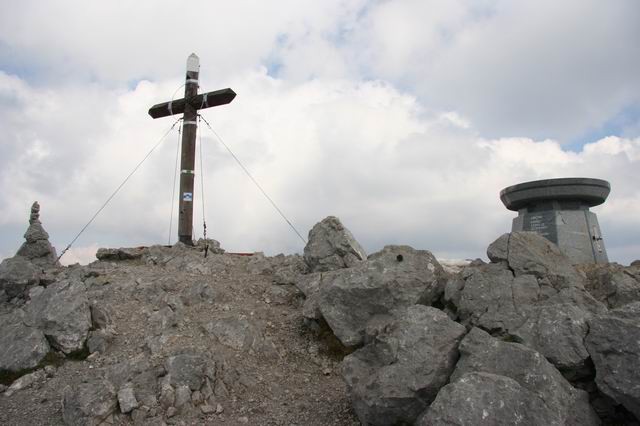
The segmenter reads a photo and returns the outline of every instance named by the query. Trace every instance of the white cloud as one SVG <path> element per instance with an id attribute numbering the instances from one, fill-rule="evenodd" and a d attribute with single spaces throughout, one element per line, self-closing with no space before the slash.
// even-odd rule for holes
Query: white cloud
<path id="1" fill-rule="evenodd" d="M 230 105 L 205 112 L 218 132 L 304 235 L 315 222 L 330 214 L 339 216 L 370 251 L 389 243 L 405 243 L 434 251 L 443 257 L 479 257 L 492 239 L 509 230 L 512 214 L 501 205 L 497 195 L 502 188 L 518 182 L 542 178 L 568 176 L 603 177 L 615 188 L 610 201 L 600 209 L 603 233 L 619 219 L 638 230 L 638 216 L 625 213 L 639 211 L 637 186 L 640 140 L 606 138 L 586 146 L 582 152 L 565 151 L 557 141 L 536 141 L 525 138 L 484 139 L 469 125 L 426 112 L 415 98 L 380 82 L 355 83 L 344 80 L 318 80 L 292 85 L 265 75 L 264 69 L 238 76 L 231 84 L 242 95 Z M 59 158 L 66 157 L 66 167 L 41 169 L 42 179 L 65 184 L 42 187 L 42 180 L 32 179 L 33 169 L 8 168 L 1 173 L 3 189 L 18 185 L 16 196 L 3 200 L 4 225 L 19 228 L 34 197 L 42 203 L 44 223 L 60 251 L 172 122 L 173 118 L 153 121 L 143 113 L 155 98 L 171 91 L 176 81 L 160 84 L 141 83 L 132 91 L 109 95 L 99 135 L 89 125 L 73 136 L 67 147 L 41 144 L 45 135 L 36 132 L 24 139 L 25 155 L 36 151 L 31 160 L 36 166 L 55 149 Z M 302 250 L 302 244 L 209 132 L 202 126 L 208 233 L 231 251 L 293 252 Z M 84 246 L 162 244 L 167 238 L 177 133 L 173 133 L 104 211 L 78 242 L 79 258 L 90 250 Z M 61 117 L 55 113 L 64 103 L 59 104 L 50 118 L 62 127 L 71 126 L 77 119 L 89 119 L 92 110 Z M 615 235 L 606 241 L 624 262 L 635 256 L 617 246 Z M 196 188 L 195 233 L 201 235 L 200 188 Z M 52 93 L 52 101 L 68 98 L 69 93 Z M 92 149 L 75 151 L 88 140 Z M 44 119 L 43 130 L 53 126 Z M 33 90 L 22 83 L 20 91 Z"/>
<path id="2" fill-rule="evenodd" d="M 578 137 L 603 125 L 611 117 L 626 107 L 640 102 L 640 40 L 640 27 L 636 24 L 640 12 L 640 4 L 635 1 L 602 2 L 595 0 L 517 2 L 507 1 L 484 2 L 474 7 L 458 1 L 445 2 L 414 0 L 402 0 L 394 2 L 382 2 L 365 16 L 359 32 L 354 36 L 352 50 L 359 58 L 363 67 L 376 75 L 415 89 L 427 104 L 447 109 L 455 109 L 471 119 L 482 133 L 493 137 L 502 135 L 568 139 Z"/>
<path id="3" fill-rule="evenodd" d="M 185 57 L 194 50 L 200 55 L 202 91 L 230 86 L 239 94 L 232 104 L 203 112 L 205 116 L 303 234 L 326 215 L 338 215 L 370 252 L 390 243 L 406 243 L 451 258 L 479 257 L 494 238 L 510 229 L 512 215 L 497 198 L 501 188 L 523 181 L 549 177 L 582 176 L 608 179 L 614 188 L 606 205 L 596 208 L 612 260 L 627 262 L 637 257 L 638 234 L 640 140 L 629 122 L 625 134 L 614 134 L 573 150 L 565 149 L 567 138 L 586 133 L 612 119 L 623 106 L 638 104 L 640 65 L 636 2 L 527 2 L 485 1 L 473 3 L 402 0 L 393 2 L 339 1 L 193 2 L 186 8 L 165 2 L 103 3 L 70 1 L 6 3 L 0 21 L 0 194 L 0 252 L 7 256 L 21 244 L 31 202 L 40 200 L 44 225 L 61 251 L 170 125 L 173 118 L 153 120 L 146 114 L 150 105 L 167 100 L 182 82 Z M 231 251 L 293 252 L 302 250 L 302 244 L 206 128 L 202 127 L 208 233 Z M 177 135 L 174 131 L 79 239 L 69 257 L 84 260 L 97 246 L 128 246 L 167 243 Z M 195 232 L 201 235 L 200 187 L 196 187 Z"/>

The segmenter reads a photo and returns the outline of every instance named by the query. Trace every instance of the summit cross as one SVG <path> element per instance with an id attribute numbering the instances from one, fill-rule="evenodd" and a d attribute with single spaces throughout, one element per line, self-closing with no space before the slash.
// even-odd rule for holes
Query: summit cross
<path id="1" fill-rule="evenodd" d="M 196 139 L 198 110 L 221 105 L 229 104 L 237 94 L 230 88 L 198 94 L 199 83 L 198 82 L 200 65 L 198 56 L 193 53 L 187 59 L 185 90 L 184 98 L 154 105 L 149 110 L 149 114 L 153 119 L 183 113 L 183 126 L 181 146 L 181 153 L 178 232 L 179 241 L 188 245 L 193 245 L 193 211 Z"/>

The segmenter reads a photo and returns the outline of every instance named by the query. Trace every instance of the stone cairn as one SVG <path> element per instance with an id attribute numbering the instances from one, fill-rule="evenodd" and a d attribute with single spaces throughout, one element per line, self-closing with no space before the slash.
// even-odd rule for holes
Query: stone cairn
<path id="1" fill-rule="evenodd" d="M 48 233 L 45 231 L 39 218 L 40 214 L 40 206 L 37 201 L 32 204 L 29 222 L 29 226 L 24 236 L 26 240 L 16 254 L 26 258 L 36 265 L 43 267 L 60 266 L 55 249 L 50 243 Z"/>

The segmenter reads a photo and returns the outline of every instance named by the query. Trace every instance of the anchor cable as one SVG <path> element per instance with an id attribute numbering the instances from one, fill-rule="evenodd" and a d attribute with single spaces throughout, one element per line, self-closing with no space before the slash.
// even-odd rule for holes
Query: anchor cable
<path id="1" fill-rule="evenodd" d="M 113 192 L 80 231 L 66 247 L 57 258 L 58 262 L 66 252 L 70 249 L 73 244 L 88 227 L 106 206 L 114 197 L 153 152 L 163 141 L 181 119 L 181 117 L 172 125 L 144 157 L 134 168 L 118 187 Z"/>
<path id="2" fill-rule="evenodd" d="M 172 190 L 171 199 L 171 206 L 170 217 L 169 230 L 168 245 L 172 245 L 171 244 L 172 224 L 175 194 L 177 177 L 178 165 L 180 151 L 181 141 L 181 129 L 182 128 L 178 127 L 178 141 L 176 151 L 176 156 L 174 170 L 174 174 Z"/>
<path id="3" fill-rule="evenodd" d="M 205 244 L 204 253 L 205 253 L 204 257 L 207 257 L 209 246 L 208 248 L 207 235 L 207 229 L 205 213 L 205 202 L 204 179 L 204 173 L 202 147 L 202 132 L 198 130 L 199 144 L 200 170 L 202 208 L 203 230 L 203 237 Z M 203 118 L 199 114 L 198 118 L 198 122 Z"/>
<path id="4" fill-rule="evenodd" d="M 251 180 L 264 196 L 271 204 L 274 208 L 291 228 L 305 245 L 308 244 L 306 240 L 300 233 L 267 193 L 233 152 L 220 136 L 211 126 L 209 123 L 202 115 L 198 114 L 200 118 L 201 118 L 216 137 L 221 144 L 222 144 L 244 172 Z"/>

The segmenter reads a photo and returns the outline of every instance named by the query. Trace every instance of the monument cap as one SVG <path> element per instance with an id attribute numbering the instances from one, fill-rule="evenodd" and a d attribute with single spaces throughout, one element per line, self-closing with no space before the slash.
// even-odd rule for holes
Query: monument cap
<path id="1" fill-rule="evenodd" d="M 604 203 L 610 192 L 610 183 L 604 180 L 589 178 L 556 178 L 526 182 L 507 187 L 500 192 L 500 198 L 506 208 L 513 211 L 517 211 L 526 206 L 546 201 L 579 201 L 590 207 L 596 206 Z"/>

